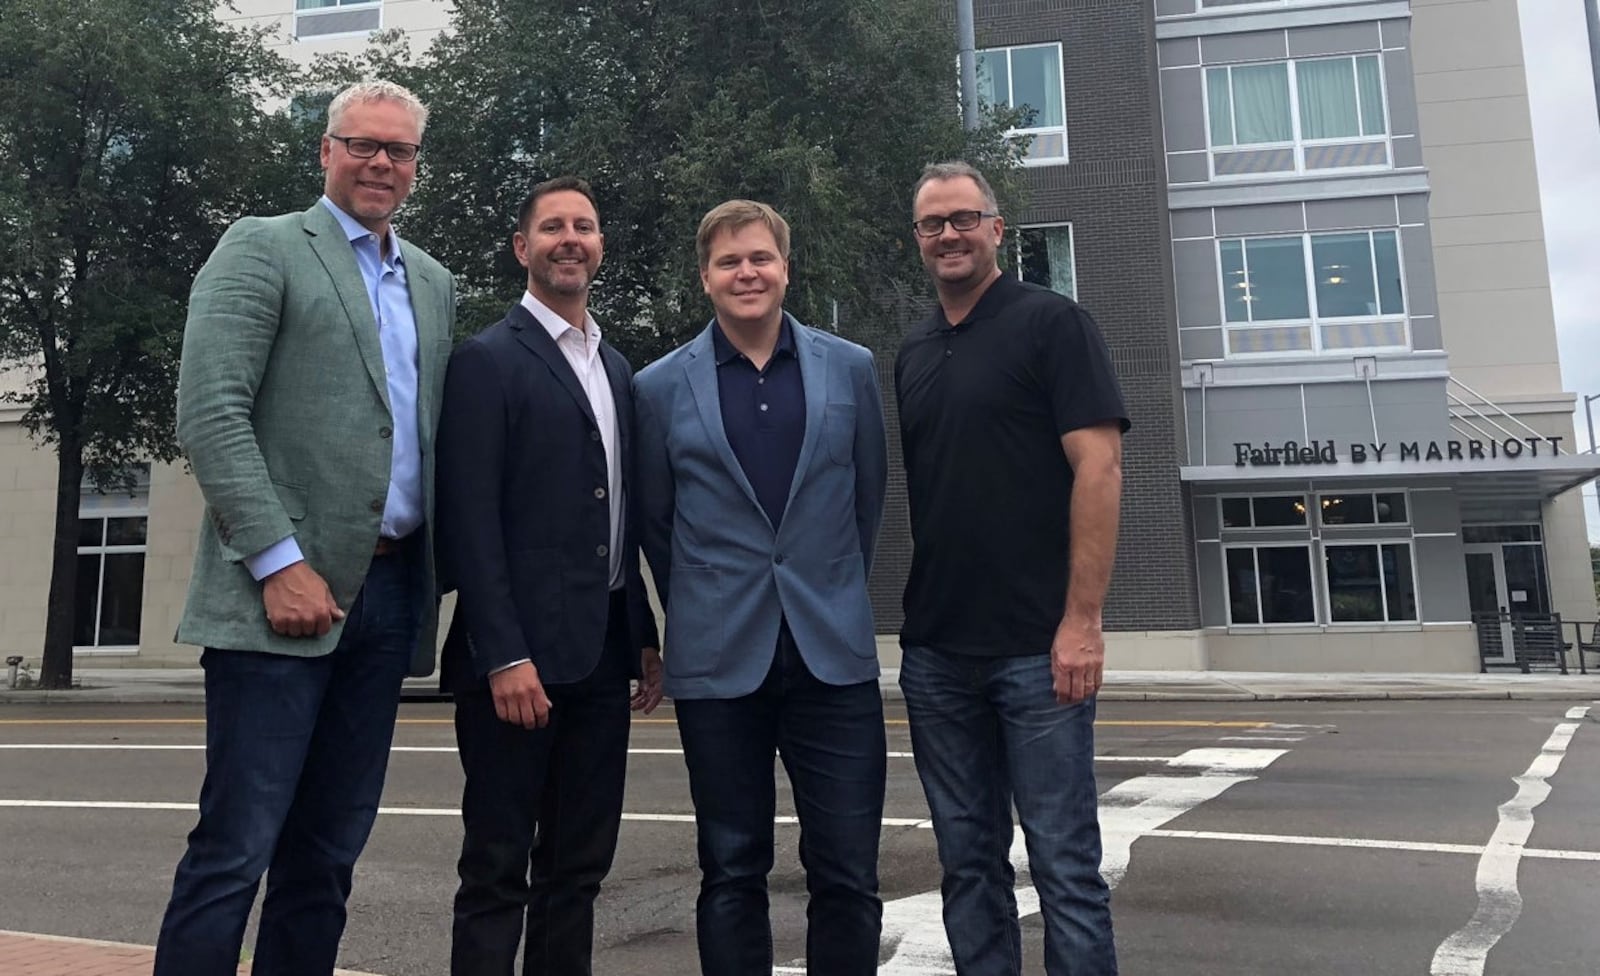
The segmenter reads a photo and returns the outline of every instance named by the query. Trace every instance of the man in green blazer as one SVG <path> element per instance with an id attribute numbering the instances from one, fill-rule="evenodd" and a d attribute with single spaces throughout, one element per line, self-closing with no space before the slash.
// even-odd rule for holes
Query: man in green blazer
<path id="1" fill-rule="evenodd" d="M 453 321 L 454 287 L 448 270 L 394 233 L 389 221 L 412 188 L 428 110 L 409 91 L 388 82 L 365 82 L 342 91 L 331 103 L 320 151 L 325 195 L 305 213 L 239 220 L 223 237 L 192 287 L 179 384 L 177 433 L 207 502 L 188 597 L 176 639 L 203 647 L 207 711 L 207 771 L 200 795 L 200 816 L 179 866 L 158 942 L 155 976 L 230 976 L 236 971 L 245 927 L 263 874 L 267 887 L 252 966 L 257 976 L 329 974 L 334 967 L 354 865 L 374 825 L 404 676 L 433 671 L 437 606 L 433 564 L 433 444 Z"/>

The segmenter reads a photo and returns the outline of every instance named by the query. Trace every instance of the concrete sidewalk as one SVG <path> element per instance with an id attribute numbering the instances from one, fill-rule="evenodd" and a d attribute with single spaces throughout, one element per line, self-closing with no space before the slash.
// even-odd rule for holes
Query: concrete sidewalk
<path id="1" fill-rule="evenodd" d="M 0 931 L 0 959 L 4 959 L 4 976 L 148 976 L 153 966 L 154 951 L 151 947 L 121 943 L 4 931 Z M 374 976 L 346 970 L 335 970 L 336 976 Z M 248 976 L 251 966 L 244 964 L 237 969 L 240 976 Z"/>
<path id="2" fill-rule="evenodd" d="M 1099 698 L 1104 701 L 1229 701 L 1445 699 L 1600 700 L 1600 674 L 1518 673 L 1303 673 L 1200 671 L 1110 671 Z M 204 702 L 203 675 L 199 669 L 79 669 L 75 673 L 75 689 L 58 691 L 20 690 L 0 686 L 0 704 L 52 702 L 147 704 Z M 403 695 L 408 700 L 442 700 L 436 677 L 407 680 Z M 901 700 L 897 669 L 885 669 L 880 682 L 886 700 Z"/>

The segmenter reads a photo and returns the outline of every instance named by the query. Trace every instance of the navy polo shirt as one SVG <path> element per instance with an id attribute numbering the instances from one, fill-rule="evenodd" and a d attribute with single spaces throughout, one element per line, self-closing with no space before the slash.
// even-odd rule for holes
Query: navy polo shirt
<path id="1" fill-rule="evenodd" d="M 1128 430 L 1127 412 L 1107 346 L 1091 315 L 1071 299 L 1003 274 L 988 288 L 964 321 L 951 325 L 939 307 L 904 339 L 895 371 L 913 543 L 912 563 L 904 598 L 903 644 L 972 655 L 1009 656 L 1047 653 L 1064 612 L 1069 570 L 1072 472 L 1060 438 L 1075 429 L 1111 422 Z"/>
<path id="2" fill-rule="evenodd" d="M 785 315 L 775 349 L 764 368 L 760 370 L 728 341 L 719 323 L 713 323 L 712 336 L 717 372 L 721 415 L 727 439 L 773 528 L 780 525 L 795 474 L 805 430 L 805 400 L 802 376 L 790 323 Z"/>

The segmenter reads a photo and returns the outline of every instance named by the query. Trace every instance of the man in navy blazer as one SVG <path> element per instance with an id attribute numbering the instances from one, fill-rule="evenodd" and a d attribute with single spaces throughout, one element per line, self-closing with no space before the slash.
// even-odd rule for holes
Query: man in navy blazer
<path id="1" fill-rule="evenodd" d="M 711 210 L 701 222 L 696 241 L 702 284 L 716 316 L 698 337 L 640 372 L 635 379 L 641 540 L 666 612 L 665 691 L 674 698 L 696 816 L 702 882 L 697 904 L 697 937 L 704 976 L 740 976 L 771 972 L 773 961 L 766 879 L 774 860 L 774 754 L 781 756 L 793 787 L 809 894 L 807 971 L 832 976 L 876 974 L 881 921 L 877 860 L 885 786 L 886 746 L 875 636 L 866 584 L 887 486 L 886 435 L 873 356 L 860 346 L 800 324 L 781 307 L 788 282 L 789 225 L 766 204 L 734 199 Z"/>
<path id="2" fill-rule="evenodd" d="M 582 179 L 559 177 L 534 186 L 520 209 L 513 248 L 528 272 L 527 293 L 504 319 L 457 347 L 448 368 L 439 438 L 439 534 L 446 575 L 458 592 L 457 610 L 442 654 L 442 681 L 456 698 L 455 727 L 465 777 L 460 884 L 454 903 L 451 976 L 511 976 L 525 936 L 528 976 L 577 976 L 591 971 L 594 900 L 613 860 L 620 825 L 629 723 L 629 679 L 641 680 L 631 706 L 648 712 L 661 700 L 658 643 L 628 514 L 635 488 L 626 463 L 632 448 L 631 368 L 621 354 L 604 342 L 587 306 L 588 290 L 602 257 L 603 240 L 593 193 Z"/>

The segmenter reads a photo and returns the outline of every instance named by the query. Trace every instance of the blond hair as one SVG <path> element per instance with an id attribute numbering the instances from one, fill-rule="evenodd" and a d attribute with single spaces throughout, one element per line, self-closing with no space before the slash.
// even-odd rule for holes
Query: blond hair
<path id="1" fill-rule="evenodd" d="M 696 245 L 699 267 L 703 270 L 709 266 L 711 242 L 724 229 L 735 232 L 748 225 L 759 222 L 765 225 L 773 235 L 781 258 L 787 263 L 790 247 L 790 228 L 784 218 L 771 206 L 755 201 L 736 199 L 719 204 L 704 215 L 696 235 Z"/>

